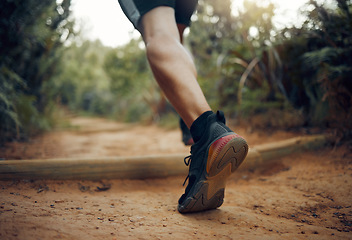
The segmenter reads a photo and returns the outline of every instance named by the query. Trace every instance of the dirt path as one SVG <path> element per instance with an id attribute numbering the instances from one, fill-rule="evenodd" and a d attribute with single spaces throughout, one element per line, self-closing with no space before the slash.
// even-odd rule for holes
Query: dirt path
<path id="1" fill-rule="evenodd" d="M 278 160 L 272 164 L 251 169 L 240 169 L 228 180 L 225 201 L 222 207 L 216 210 L 195 214 L 181 215 L 176 211 L 177 201 L 184 190 L 182 184 L 185 176 L 162 179 L 134 180 L 104 180 L 100 182 L 84 181 L 0 181 L 0 239 L 208 239 L 212 238 L 223 239 L 352 239 L 352 151 L 344 146 L 336 149 L 327 148 L 318 151 L 295 154 Z M 74 118 L 72 123 L 81 127 L 70 131 L 56 131 L 37 138 L 26 144 L 20 143 L 13 143 L 1 150 L 0 159 L 24 159 L 64 157 L 113 156 L 170 153 L 188 153 L 189 149 L 180 143 L 180 134 L 178 130 L 167 130 L 152 126 L 139 126 L 122 124 L 100 119 Z M 252 146 L 265 142 L 271 142 L 296 136 L 292 133 L 279 132 L 270 134 L 258 133 L 249 134 L 244 129 L 237 129 L 238 133 L 244 136 Z"/>
<path id="2" fill-rule="evenodd" d="M 70 130 L 55 131 L 38 137 L 25 144 L 21 143 L 12 143 L 7 145 L 5 149 L 0 149 L 0 159 L 39 159 L 69 157 L 119 156 L 134 156 L 154 154 L 163 154 L 182 153 L 189 154 L 189 147 L 183 145 L 181 141 L 181 132 L 177 129 L 170 130 L 161 128 L 155 125 L 144 126 L 131 124 L 119 123 L 99 118 L 91 118 L 77 117 L 70 120 L 72 126 Z M 246 137 L 247 141 L 253 146 L 264 142 L 272 142 L 298 136 L 298 133 L 281 132 L 269 133 L 249 133 L 243 128 L 236 129 L 236 133 Z"/>

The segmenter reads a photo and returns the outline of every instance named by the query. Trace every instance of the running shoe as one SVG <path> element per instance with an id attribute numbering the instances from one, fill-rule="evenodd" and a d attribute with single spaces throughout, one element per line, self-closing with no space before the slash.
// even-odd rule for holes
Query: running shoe
<path id="1" fill-rule="evenodd" d="M 207 119 L 207 123 L 206 130 L 202 138 L 191 147 L 191 155 L 184 159 L 186 165 L 189 166 L 189 173 L 185 181 L 184 186 L 188 178 L 188 184 L 184 193 L 179 200 L 178 205 L 178 212 L 185 213 L 196 212 L 218 208 L 223 204 L 224 192 L 227 178 L 235 171 L 244 160 L 248 152 L 248 147 L 247 143 L 243 138 L 232 131 L 225 125 L 225 118 L 223 112 L 219 111 L 215 114 L 210 115 Z"/>

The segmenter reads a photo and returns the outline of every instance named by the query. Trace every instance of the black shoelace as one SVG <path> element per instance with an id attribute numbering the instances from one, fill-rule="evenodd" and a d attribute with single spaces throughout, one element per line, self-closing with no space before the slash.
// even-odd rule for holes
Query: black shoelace
<path id="1" fill-rule="evenodd" d="M 184 161 L 185 165 L 188 166 L 190 165 L 192 157 L 191 159 L 191 156 L 193 155 L 190 155 L 186 157 L 185 156 Z M 184 181 L 183 186 L 184 186 L 186 182 L 189 178 L 189 174 Z"/>

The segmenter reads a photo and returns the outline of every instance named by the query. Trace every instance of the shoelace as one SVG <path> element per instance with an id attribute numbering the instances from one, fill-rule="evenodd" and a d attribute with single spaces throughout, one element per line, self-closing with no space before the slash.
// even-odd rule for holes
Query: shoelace
<path id="1" fill-rule="evenodd" d="M 188 156 L 184 158 L 184 162 L 186 166 L 190 166 L 189 165 L 191 161 L 191 155 Z"/>
<path id="2" fill-rule="evenodd" d="M 184 162 L 186 166 L 189 166 L 191 162 L 191 155 L 188 156 L 184 158 Z M 189 174 L 184 181 L 183 186 L 184 186 L 186 182 L 189 178 Z"/>

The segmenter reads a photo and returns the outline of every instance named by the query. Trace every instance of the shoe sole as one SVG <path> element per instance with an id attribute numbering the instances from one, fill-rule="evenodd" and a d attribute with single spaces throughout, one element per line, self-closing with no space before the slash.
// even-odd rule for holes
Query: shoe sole
<path id="1" fill-rule="evenodd" d="M 203 167 L 203 172 L 200 178 L 191 191 L 188 198 L 184 200 L 183 204 L 178 206 L 178 212 L 183 213 L 196 212 L 213 209 L 220 207 L 223 203 L 226 182 L 228 178 L 240 165 L 244 160 L 248 152 L 248 146 L 246 141 L 241 137 L 236 134 L 233 134 L 221 137 L 211 144 L 207 151 L 208 156 L 206 166 Z"/>

